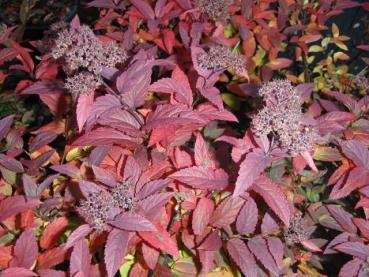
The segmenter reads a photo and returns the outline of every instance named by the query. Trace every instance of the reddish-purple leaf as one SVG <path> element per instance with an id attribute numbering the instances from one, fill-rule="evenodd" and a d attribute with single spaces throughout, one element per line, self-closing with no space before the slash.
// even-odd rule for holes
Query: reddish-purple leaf
<path id="1" fill-rule="evenodd" d="M 33 200 L 25 201 L 24 197 L 20 195 L 16 195 L 14 196 L 8 197 L 0 201 L 0 222 L 3 221 L 9 217 L 13 216 L 24 211 L 33 207 L 39 204 L 39 201 Z"/>
<path id="2" fill-rule="evenodd" d="M 359 258 L 364 261 L 366 261 L 369 256 L 369 247 L 366 245 L 360 242 L 345 242 L 334 247 L 334 249 L 335 249 L 346 254 L 351 255 L 355 257 Z"/>
<path id="3" fill-rule="evenodd" d="M 307 249 L 312 252 L 322 252 L 322 251 L 313 241 L 309 240 L 303 240 L 305 241 L 301 241 L 301 244 Z"/>
<path id="4" fill-rule="evenodd" d="M 184 82 L 179 81 L 172 78 L 163 78 L 150 85 L 149 90 L 152 91 L 167 93 L 171 94 L 174 93 L 175 97 L 174 97 L 178 102 L 191 106 L 193 101 L 191 88 Z"/>
<path id="5" fill-rule="evenodd" d="M 233 260 L 244 274 L 249 277 L 257 277 L 258 275 L 258 267 L 255 260 L 253 255 L 252 255 L 243 241 L 239 239 L 235 238 L 231 239 L 227 242 L 227 249 L 229 253 Z"/>
<path id="6" fill-rule="evenodd" d="M 95 148 L 94 148 L 90 154 L 88 158 L 89 165 L 92 166 L 99 166 L 110 150 L 111 148 L 111 146 L 99 146 Z"/>
<path id="7" fill-rule="evenodd" d="M 194 146 L 195 157 L 195 161 L 197 166 L 202 166 L 206 167 L 215 168 L 214 153 L 210 151 L 210 148 L 208 144 L 204 139 L 202 135 L 199 133 L 196 138 L 195 147 Z"/>
<path id="8" fill-rule="evenodd" d="M 219 190 L 223 188 L 228 185 L 228 176 L 226 172 L 222 169 L 212 169 L 200 166 L 195 166 L 183 169 L 182 169 L 169 176 L 171 178 L 186 184 L 192 187 L 200 189 L 204 189 Z"/>
<path id="9" fill-rule="evenodd" d="M 85 123 L 87 120 L 90 112 L 91 112 L 93 104 L 94 98 L 94 93 L 92 92 L 88 94 L 80 94 L 78 98 L 76 112 L 78 127 L 79 132 L 81 132 Z"/>
<path id="10" fill-rule="evenodd" d="M 36 198 L 37 196 L 37 186 L 33 179 L 28 175 L 27 174 L 23 174 L 22 177 L 23 188 L 28 200 L 29 199 Z"/>
<path id="11" fill-rule="evenodd" d="M 89 276 L 90 268 L 91 255 L 90 254 L 89 249 L 85 240 L 81 238 L 75 245 L 72 252 L 70 260 L 70 272 L 73 277 L 77 272 L 82 272 L 84 277 L 85 276 Z"/>
<path id="12" fill-rule="evenodd" d="M 116 4 L 115 4 L 113 0 L 95 0 L 88 3 L 87 4 L 88 7 L 104 8 L 113 9 L 118 8 Z"/>
<path id="13" fill-rule="evenodd" d="M 155 224 L 156 231 L 150 232 L 145 231 L 143 232 L 139 232 L 139 236 L 145 240 L 149 245 L 155 248 L 163 251 L 175 257 L 179 257 L 178 248 L 177 243 L 175 239 L 171 238 L 170 234 L 166 231 L 164 227 L 159 224 Z"/>
<path id="14" fill-rule="evenodd" d="M 0 165 L 11 171 L 18 173 L 22 173 L 24 170 L 22 165 L 19 161 L 15 159 L 10 157 L 3 154 L 0 154 Z"/>
<path id="15" fill-rule="evenodd" d="M 32 152 L 33 152 L 46 145 L 52 142 L 57 136 L 57 134 L 51 131 L 45 131 L 47 132 L 42 132 L 37 134 L 37 135 L 33 140 L 29 147 L 29 151 Z"/>
<path id="16" fill-rule="evenodd" d="M 290 206 L 283 191 L 280 188 L 278 184 L 272 182 L 269 178 L 265 177 L 261 177 L 255 183 L 255 185 L 251 188 L 260 195 L 279 218 L 284 222 L 286 226 L 289 226 L 290 218 L 291 215 Z"/>
<path id="17" fill-rule="evenodd" d="M 143 15 L 148 19 L 154 20 L 155 18 L 155 14 L 153 10 L 150 5 L 146 2 L 142 0 L 130 0 L 130 1 L 140 12 Z"/>
<path id="18" fill-rule="evenodd" d="M 342 141 L 341 145 L 343 153 L 357 165 L 365 168 L 369 171 L 369 151 L 366 146 L 363 145 L 360 141 L 356 140 L 351 140 L 343 142 Z"/>
<path id="19" fill-rule="evenodd" d="M 34 265 L 38 252 L 38 247 L 35 234 L 32 229 L 27 229 L 29 230 L 24 231 L 17 240 L 14 249 L 14 257 L 9 264 L 13 267 L 21 267 L 29 269 Z"/>
<path id="20" fill-rule="evenodd" d="M 138 139 L 128 136 L 121 132 L 117 130 L 110 128 L 104 127 L 100 127 L 80 137 L 75 141 L 74 140 L 73 145 L 78 145 L 85 146 L 89 145 L 94 146 L 101 146 L 114 144 L 118 144 L 126 147 L 132 149 L 137 148 L 140 142 Z"/>
<path id="21" fill-rule="evenodd" d="M 59 217 L 46 226 L 45 230 L 44 230 L 40 239 L 40 244 L 41 248 L 45 249 L 49 249 L 50 248 L 55 244 L 57 243 L 66 228 L 67 228 L 68 224 L 68 220 L 64 217 Z"/>
<path id="22" fill-rule="evenodd" d="M 157 180 L 151 181 L 147 183 L 137 192 L 136 197 L 137 199 L 141 200 L 146 198 L 151 195 L 155 194 L 155 193 L 160 191 L 168 186 L 172 181 L 169 179 L 161 179 Z"/>
<path id="23" fill-rule="evenodd" d="M 61 246 L 53 248 L 49 250 L 45 251 L 38 256 L 37 264 L 37 268 L 40 269 L 48 269 L 60 264 L 61 264 L 68 258 L 69 260 L 69 254 L 68 256 L 67 251 L 64 247 L 64 245 L 61 245 Z"/>
<path id="24" fill-rule="evenodd" d="M 366 220 L 361 218 L 354 218 L 352 219 L 355 224 L 359 229 L 363 236 L 365 236 L 368 240 L 369 238 L 369 221 Z"/>
<path id="25" fill-rule="evenodd" d="M 136 184 L 141 176 L 141 169 L 139 165 L 136 161 L 132 156 L 128 156 L 124 169 L 124 180 L 127 180 L 133 183 L 134 184 Z"/>
<path id="26" fill-rule="evenodd" d="M 128 232 L 116 229 L 113 229 L 109 234 L 107 240 L 105 248 L 104 255 L 107 273 L 108 273 L 108 277 L 113 277 L 121 265 L 126 252 L 126 249 L 129 236 Z"/>
<path id="27" fill-rule="evenodd" d="M 344 230 L 350 233 L 356 234 L 357 230 L 357 229 L 352 220 L 353 216 L 349 213 L 344 210 L 344 209 L 337 205 L 329 205 L 325 206 L 327 207 L 331 215 Z"/>
<path id="28" fill-rule="evenodd" d="M 17 267 L 12 267 L 7 269 L 6 269 L 2 272 L 1 276 L 4 277 L 27 277 L 38 276 L 37 274 L 30 270 L 25 268 Z"/>
<path id="29" fill-rule="evenodd" d="M 284 245 L 280 239 L 276 237 L 268 237 L 267 242 L 268 248 L 274 259 L 278 268 L 281 269 L 283 264 Z"/>
<path id="30" fill-rule="evenodd" d="M 262 220 L 261 229 L 262 234 L 272 234 L 275 232 L 277 232 L 280 228 L 279 224 L 276 221 L 271 215 L 270 212 L 266 212 Z"/>
<path id="31" fill-rule="evenodd" d="M 65 277 L 66 275 L 66 273 L 65 272 L 60 270 L 46 269 L 40 269 L 42 270 L 37 270 L 37 274 L 38 273 L 40 277 Z"/>
<path id="32" fill-rule="evenodd" d="M 280 275 L 279 274 L 279 270 L 278 267 L 271 254 L 264 238 L 257 236 L 259 237 L 255 237 L 248 241 L 248 246 L 253 254 L 254 254 L 261 263 L 276 276 Z"/>
<path id="33" fill-rule="evenodd" d="M 36 94 L 40 95 L 55 94 L 59 94 L 64 92 L 64 86 L 63 82 L 55 80 L 43 80 L 35 83 L 28 87 L 22 91 L 22 94 Z"/>
<path id="34" fill-rule="evenodd" d="M 9 131 L 10 128 L 13 123 L 14 119 L 14 115 L 10 115 L 0 120 L 0 141 L 6 136 Z"/>
<path id="35" fill-rule="evenodd" d="M 243 198 L 239 197 L 229 197 L 224 200 L 218 205 L 210 219 L 210 224 L 215 227 L 222 228 L 226 227 L 233 223 L 235 220 L 239 212 L 245 201 Z"/>
<path id="36" fill-rule="evenodd" d="M 78 228 L 74 230 L 68 238 L 66 245 L 65 244 L 64 248 L 67 249 L 73 246 L 79 241 L 84 239 L 87 235 L 91 233 L 92 229 L 90 228 L 88 224 L 85 224 L 78 227 Z"/>
<path id="37" fill-rule="evenodd" d="M 116 217 L 111 223 L 113 226 L 124 230 L 131 231 L 155 231 L 156 229 L 154 225 L 147 219 L 141 215 L 130 212 L 124 212 Z"/>
<path id="38" fill-rule="evenodd" d="M 173 195 L 173 193 L 169 192 L 165 193 L 160 193 L 152 195 L 138 202 L 137 204 L 142 210 L 142 214 L 147 218 L 151 220 L 155 219 L 159 214 L 160 216 L 160 211 L 165 205 Z"/>
<path id="39" fill-rule="evenodd" d="M 222 246 L 222 241 L 217 231 L 210 233 L 200 245 L 200 246 L 197 248 L 201 250 L 212 251 L 218 251 Z"/>
<path id="40" fill-rule="evenodd" d="M 117 78 L 116 85 L 118 90 L 121 94 L 122 101 L 131 108 L 136 108 L 143 105 L 145 98 L 147 94 L 149 85 L 151 80 L 151 65 L 147 61 L 141 60 L 135 60 L 134 63 L 129 66 L 128 70 L 124 72 Z"/>
<path id="41" fill-rule="evenodd" d="M 72 178 L 79 178 L 81 173 L 80 172 L 80 171 L 75 165 L 71 164 L 62 164 L 58 165 L 54 165 L 50 168 L 60 173 L 68 176 Z"/>
<path id="42" fill-rule="evenodd" d="M 117 110 L 110 113 L 104 113 L 97 122 L 101 125 L 103 125 L 108 126 L 114 128 L 127 134 L 133 136 L 140 136 L 141 121 L 137 120 L 142 120 L 140 115 L 139 114 L 134 112 L 135 111 L 129 112 L 125 110 Z"/>
<path id="43" fill-rule="evenodd" d="M 238 196 L 241 195 L 251 187 L 254 182 L 260 175 L 270 164 L 272 160 L 271 156 L 267 156 L 260 150 L 258 149 L 253 152 L 247 154 L 245 160 L 241 163 L 239 171 L 239 175 L 236 182 L 236 186 L 234 192 L 234 196 Z"/>
<path id="44" fill-rule="evenodd" d="M 101 167 L 92 166 L 93 171 L 96 179 L 100 182 L 110 187 L 114 187 L 117 185 L 118 185 L 117 179 L 114 175 L 113 177 L 113 173 L 105 169 L 99 168 Z"/>
<path id="45" fill-rule="evenodd" d="M 247 198 L 246 202 L 243 206 L 237 218 L 236 225 L 237 230 L 239 234 L 244 234 L 253 233 L 255 230 L 258 219 L 258 210 L 257 206 L 255 202 L 252 198 Z"/>
<path id="46" fill-rule="evenodd" d="M 142 246 L 142 252 L 144 260 L 148 267 L 152 270 L 154 270 L 157 264 L 160 254 L 160 252 L 155 249 L 154 248 L 149 246 L 145 243 L 143 243 Z"/>
<path id="47" fill-rule="evenodd" d="M 304 83 L 296 86 L 295 88 L 299 93 L 302 97 L 302 99 L 306 99 L 305 100 L 309 98 L 316 84 L 314 83 Z"/>
<path id="48" fill-rule="evenodd" d="M 363 263 L 360 259 L 354 258 L 354 259 L 348 262 L 343 266 L 341 268 L 339 273 L 339 277 L 349 277 L 358 276 L 359 271 L 362 266 L 362 262 Z"/>
<path id="49" fill-rule="evenodd" d="M 215 207 L 214 201 L 211 200 L 207 198 L 201 198 L 198 203 L 193 213 L 192 220 L 192 229 L 194 233 L 194 234 L 199 236 L 202 235 L 209 222 L 211 217 L 214 210 L 214 205 Z"/>

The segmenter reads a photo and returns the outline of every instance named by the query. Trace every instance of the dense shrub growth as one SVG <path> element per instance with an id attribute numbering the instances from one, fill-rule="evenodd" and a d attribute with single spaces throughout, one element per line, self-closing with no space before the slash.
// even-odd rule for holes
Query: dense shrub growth
<path id="1" fill-rule="evenodd" d="M 3 277 L 122 276 L 340 276 L 344 277 L 369 276 L 369 105 L 367 68 L 368 58 L 368 15 L 355 20 L 369 9 L 368 3 L 348 0 L 260 0 L 159 0 L 31 1 L 6 1 L 2 4 L 0 42 L 0 265 Z M 346 21 L 352 17 L 351 26 L 343 32 L 342 18 Z"/>

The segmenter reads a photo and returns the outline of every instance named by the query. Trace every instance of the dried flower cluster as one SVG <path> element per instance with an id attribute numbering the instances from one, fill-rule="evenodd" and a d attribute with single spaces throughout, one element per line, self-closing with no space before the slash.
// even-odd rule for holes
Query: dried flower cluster
<path id="1" fill-rule="evenodd" d="M 93 193 L 88 196 L 86 200 L 82 200 L 79 208 L 79 212 L 86 221 L 90 226 L 98 231 L 102 231 L 106 230 L 106 225 L 109 221 L 110 217 L 110 213 L 114 207 L 111 195 L 107 192 L 103 192 L 101 193 Z"/>
<path id="2" fill-rule="evenodd" d="M 197 58 L 200 66 L 205 69 L 218 70 L 223 70 L 230 67 L 238 74 L 242 74 L 245 69 L 245 60 L 242 55 L 237 55 L 228 48 L 224 46 L 212 46 L 207 52 L 199 54 Z"/>
<path id="3" fill-rule="evenodd" d="M 225 20 L 228 16 L 228 10 L 233 1 L 229 0 L 197 0 L 196 5 L 202 13 L 206 15 L 209 18 L 218 21 Z"/>
<path id="4" fill-rule="evenodd" d="M 308 240 L 310 235 L 307 229 L 306 223 L 304 219 L 302 218 L 301 214 L 294 216 L 291 220 L 290 226 L 289 227 L 284 233 L 284 238 L 287 244 L 291 246 L 292 245 L 300 243 L 305 240 Z"/>
<path id="5" fill-rule="evenodd" d="M 106 224 L 108 224 L 114 212 L 114 209 L 123 209 L 124 211 L 128 211 L 132 209 L 134 205 L 134 200 L 130 188 L 131 188 L 129 183 L 124 182 L 114 187 L 111 192 L 106 191 L 99 193 L 94 193 L 89 195 L 86 200 L 82 200 L 79 208 L 79 212 L 86 221 L 90 226 L 98 231 L 102 231 L 106 229 Z"/>
<path id="6" fill-rule="evenodd" d="M 100 84 L 99 80 L 97 76 L 87 71 L 83 71 L 66 79 L 65 88 L 69 90 L 72 94 L 77 95 L 80 93 L 84 94 L 88 94 L 96 90 L 100 85 Z"/>
<path id="7" fill-rule="evenodd" d="M 81 71 L 83 72 L 76 75 L 67 79 L 67 83 L 66 88 L 70 90 L 73 93 L 89 93 L 95 90 L 100 84 L 98 80 L 102 67 L 115 67 L 116 65 L 124 63 L 127 59 L 127 52 L 115 42 L 110 42 L 106 44 L 101 43 L 90 28 L 86 25 L 82 25 L 79 29 L 73 28 L 65 28 L 59 32 L 54 44 L 51 54 L 56 59 L 62 58 L 64 62 L 64 69 L 69 76 Z M 81 80 L 86 77 L 87 77 L 87 80 Z M 91 85 L 87 83 L 91 81 Z"/>
<path id="8" fill-rule="evenodd" d="M 364 73 L 361 73 L 357 75 L 353 78 L 353 81 L 358 88 L 368 92 L 369 90 L 369 80 L 365 75 Z"/>
<path id="9" fill-rule="evenodd" d="M 259 92 L 263 97 L 266 103 L 265 107 L 254 117 L 252 123 L 257 135 L 267 135 L 271 133 L 276 135 L 282 147 L 286 149 L 291 155 L 296 155 L 302 152 L 312 150 L 314 147 L 314 143 L 317 137 L 317 135 L 314 129 L 302 126 L 301 122 L 303 115 L 301 108 L 302 100 L 299 94 L 288 80 L 274 80 L 263 85 Z"/>
<path id="10" fill-rule="evenodd" d="M 130 184 L 126 182 L 124 182 L 116 186 L 112 191 L 112 195 L 113 201 L 115 206 L 125 210 L 131 210 L 133 207 L 133 199 L 132 194 L 130 191 Z"/>

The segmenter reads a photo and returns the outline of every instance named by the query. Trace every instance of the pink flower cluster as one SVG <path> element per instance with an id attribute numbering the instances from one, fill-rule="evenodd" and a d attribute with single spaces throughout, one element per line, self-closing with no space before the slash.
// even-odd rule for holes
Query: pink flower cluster
<path id="1" fill-rule="evenodd" d="M 56 59 L 63 59 L 64 69 L 68 76 L 66 88 L 70 90 L 73 93 L 92 93 L 100 84 L 99 77 L 102 67 L 115 67 L 116 65 L 123 64 L 128 58 L 126 51 L 115 42 L 114 41 L 104 44 L 98 39 L 88 25 L 81 25 L 78 29 L 70 27 L 60 31 L 55 39 L 51 54 Z M 76 72 L 81 72 L 73 76 Z M 91 81 L 91 85 L 87 83 Z"/>
<path id="2" fill-rule="evenodd" d="M 228 10 L 230 6 L 233 2 L 232 0 L 197 0 L 196 3 L 197 8 L 204 14 L 209 18 L 216 21 L 221 21 L 227 19 L 228 15 Z"/>
<path id="3" fill-rule="evenodd" d="M 302 102 L 303 102 L 299 94 L 289 80 L 274 80 L 263 85 L 259 91 L 259 94 L 263 97 L 266 104 L 264 108 L 253 118 L 252 124 L 255 131 L 258 136 L 267 135 L 271 133 L 278 139 L 282 147 L 288 151 L 293 156 L 303 152 L 313 150 L 314 148 L 314 143 L 317 138 L 317 135 L 314 129 L 302 125 L 303 114 L 301 108 Z"/>
<path id="4" fill-rule="evenodd" d="M 236 72 L 234 73 L 241 74 L 245 69 L 246 63 L 244 57 L 241 55 L 237 55 L 228 48 L 224 46 L 218 45 L 219 46 L 214 46 L 210 48 L 207 52 L 201 53 L 197 57 L 199 65 L 204 69 L 219 70 L 224 70 L 230 68 Z"/>

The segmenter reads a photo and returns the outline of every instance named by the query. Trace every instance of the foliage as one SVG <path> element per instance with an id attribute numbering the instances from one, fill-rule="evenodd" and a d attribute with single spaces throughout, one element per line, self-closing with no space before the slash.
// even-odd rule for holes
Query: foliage
<path id="1" fill-rule="evenodd" d="M 0 80 L 4 103 L 13 103 L 11 107 L 1 108 L 0 135 L 0 264 L 3 276 L 213 276 L 366 276 L 369 270 L 369 103 L 367 69 L 363 66 L 369 63 L 365 53 L 369 48 L 365 40 L 356 45 L 331 20 L 353 8 L 369 10 L 368 5 L 349 0 L 335 1 L 250 1 L 132 0 L 128 1 L 96 0 L 83 4 L 81 11 L 67 22 L 55 22 L 37 39 L 26 37 L 25 27 L 40 11 L 36 9 L 38 1 L 24 1 L 20 8 L 20 25 L 2 27 L 0 35 Z M 87 15 L 92 10 L 99 15 L 93 20 Z M 357 61 L 359 71 L 350 66 L 351 61 Z M 351 56 L 350 47 L 356 47 L 356 57 Z M 29 102 L 35 103 L 27 114 Z"/>

